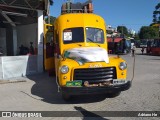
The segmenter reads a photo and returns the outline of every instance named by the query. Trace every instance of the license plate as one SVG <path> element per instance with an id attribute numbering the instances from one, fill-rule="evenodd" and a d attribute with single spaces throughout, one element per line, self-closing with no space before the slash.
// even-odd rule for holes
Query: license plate
<path id="1" fill-rule="evenodd" d="M 81 87 L 82 85 L 82 80 L 75 80 L 73 81 L 67 81 L 66 86 L 69 87 Z"/>
<path id="2" fill-rule="evenodd" d="M 120 84 L 125 84 L 126 82 L 126 80 L 113 80 L 113 85 Z"/>

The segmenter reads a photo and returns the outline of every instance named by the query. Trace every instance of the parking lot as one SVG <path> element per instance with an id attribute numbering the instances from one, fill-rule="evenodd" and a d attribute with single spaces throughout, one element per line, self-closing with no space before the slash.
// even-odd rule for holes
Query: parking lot
<path id="1" fill-rule="evenodd" d="M 0 88 L 0 111 L 74 111 L 78 110 L 93 111 L 160 111 L 160 56 L 141 55 L 139 48 L 136 54 L 136 58 L 135 73 L 133 82 L 132 87 L 128 90 L 123 92 L 118 96 L 114 98 L 108 98 L 104 95 L 97 95 L 77 96 L 72 99 L 68 102 L 64 101 L 61 97 L 61 93 L 58 93 L 56 82 L 54 77 L 49 77 L 47 73 L 40 74 L 24 77 L 14 78 L 10 81 L 20 81 L 18 82 L 7 82 L 1 81 Z M 128 65 L 128 79 L 132 79 L 133 69 L 133 58 L 129 55 L 121 55 L 127 61 Z M 57 119 L 70 119 L 68 118 L 54 118 Z M 151 117 L 147 119 L 159 119 L 157 118 L 153 118 Z M 110 118 L 113 119 L 119 119 L 119 118 Z M 120 118 L 125 120 L 127 118 Z M 46 118 L 50 120 L 52 118 Z M 84 118 L 79 119 L 85 119 L 85 115 Z M 108 117 L 104 119 L 109 119 Z M 76 118 L 71 118 L 74 119 Z M 136 118 L 131 118 L 134 119 Z"/>

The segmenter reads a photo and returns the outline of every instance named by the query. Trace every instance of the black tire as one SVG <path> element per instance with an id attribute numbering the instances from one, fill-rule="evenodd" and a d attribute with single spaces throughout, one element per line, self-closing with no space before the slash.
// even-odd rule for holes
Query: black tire
<path id="1" fill-rule="evenodd" d="M 113 92 L 111 93 L 107 93 L 106 96 L 108 98 L 113 98 L 119 96 L 121 92 Z"/>
<path id="2" fill-rule="evenodd" d="M 56 76 L 55 71 L 54 69 L 51 69 L 49 70 L 48 71 L 49 78 L 50 77 Z"/>
<path id="3" fill-rule="evenodd" d="M 71 95 L 68 94 L 64 92 L 62 92 L 62 96 L 63 100 L 68 101 L 71 99 Z"/>

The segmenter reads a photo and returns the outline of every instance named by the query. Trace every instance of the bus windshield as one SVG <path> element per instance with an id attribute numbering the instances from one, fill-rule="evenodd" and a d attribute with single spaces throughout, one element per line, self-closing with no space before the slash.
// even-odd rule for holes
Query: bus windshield
<path id="1" fill-rule="evenodd" d="M 65 44 L 76 43 L 80 43 L 84 42 L 84 31 L 83 27 L 78 27 L 74 28 L 68 28 L 63 30 L 63 43 Z M 87 27 L 85 33 L 86 31 L 86 42 L 99 43 L 104 43 L 104 33 L 102 29 L 94 28 Z"/>
<path id="2" fill-rule="evenodd" d="M 84 42 L 84 32 L 83 27 L 78 27 L 76 28 L 68 28 L 63 30 L 63 43 L 66 44 L 75 43 Z"/>
<path id="3" fill-rule="evenodd" d="M 87 27 L 86 30 L 86 38 L 87 42 L 101 43 L 104 43 L 104 33 L 102 29 L 94 28 Z"/>

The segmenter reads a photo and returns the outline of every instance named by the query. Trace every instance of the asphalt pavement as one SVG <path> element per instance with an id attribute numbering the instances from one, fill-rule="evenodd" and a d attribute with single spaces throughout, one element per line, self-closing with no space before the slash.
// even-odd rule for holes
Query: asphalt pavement
<path id="1" fill-rule="evenodd" d="M 134 78 L 132 83 L 132 87 L 128 90 L 123 92 L 118 96 L 113 98 L 110 98 L 105 95 L 97 95 L 77 96 L 72 99 L 68 102 L 64 101 L 61 97 L 61 95 L 58 91 L 56 83 L 54 77 L 49 77 L 47 73 L 39 74 L 23 77 L 13 78 L 9 82 L 0 81 L 0 111 L 85 111 L 89 112 L 94 115 L 97 114 L 90 111 L 160 111 L 160 56 L 141 55 L 140 49 L 136 49 L 135 64 Z M 73 120 L 77 119 L 81 120 L 81 119 L 85 120 L 92 119 L 106 119 L 117 120 L 136 119 L 138 118 L 132 117 L 133 118 L 125 117 L 118 118 L 116 117 L 106 117 L 104 118 L 99 116 L 95 118 L 86 118 L 86 114 L 80 113 L 83 115 L 80 117 L 62 117 L 66 113 L 62 112 L 61 116 L 53 118 L 49 117 L 43 118 L 33 118 L 36 119 L 45 119 L 49 120 L 53 119 L 64 120 L 73 119 Z M 131 79 L 133 76 L 133 65 L 134 61 L 133 57 L 129 54 L 121 56 L 127 61 L 128 65 L 128 79 Z M 160 118 L 154 117 L 139 117 L 138 119 L 142 119 L 155 120 Z M 8 118 L 11 119 L 20 119 L 18 118 Z"/>

